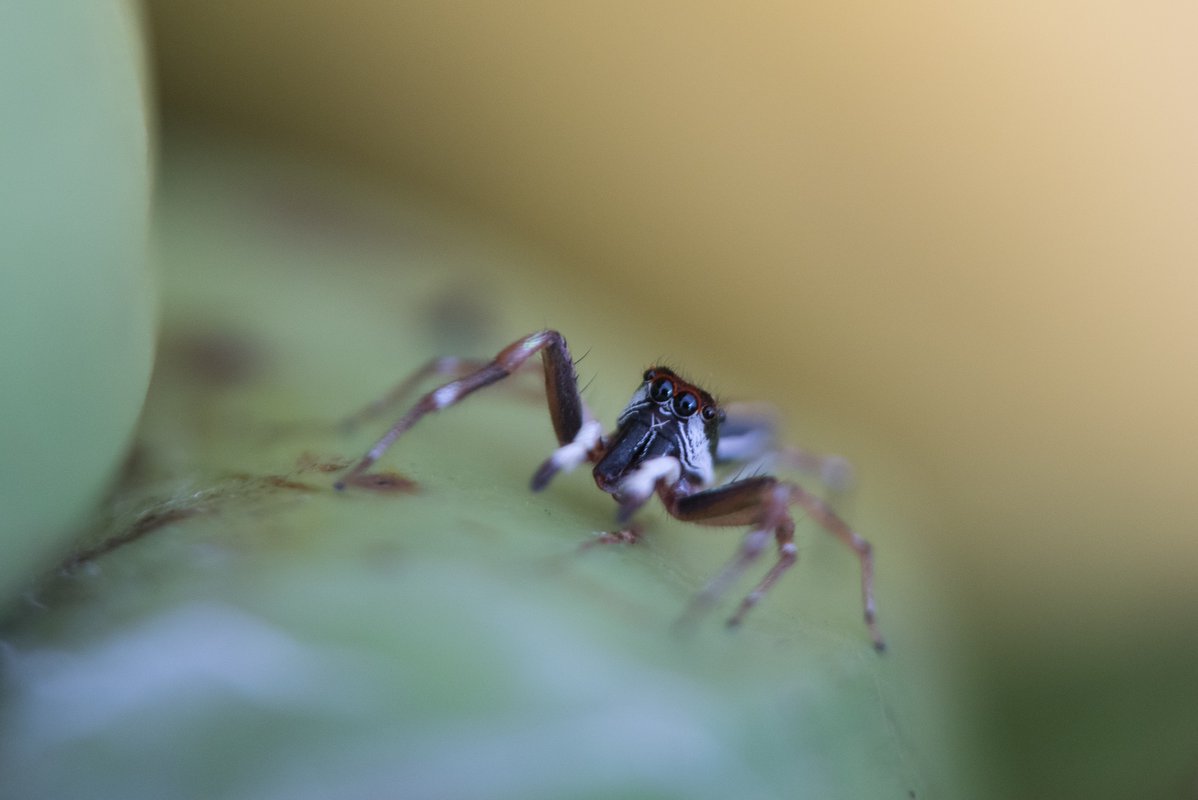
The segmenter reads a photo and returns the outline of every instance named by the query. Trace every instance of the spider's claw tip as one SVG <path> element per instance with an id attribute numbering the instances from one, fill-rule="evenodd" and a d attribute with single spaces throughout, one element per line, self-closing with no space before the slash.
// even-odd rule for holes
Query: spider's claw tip
<path id="1" fill-rule="evenodd" d="M 874 642 L 874 648 L 877 653 L 882 654 L 886 652 L 887 648 L 886 643 L 882 640 L 878 640 Z"/>
<path id="2" fill-rule="evenodd" d="M 338 480 L 333 484 L 333 488 L 337 491 L 344 491 L 346 487 L 346 483 L 342 480 Z"/>

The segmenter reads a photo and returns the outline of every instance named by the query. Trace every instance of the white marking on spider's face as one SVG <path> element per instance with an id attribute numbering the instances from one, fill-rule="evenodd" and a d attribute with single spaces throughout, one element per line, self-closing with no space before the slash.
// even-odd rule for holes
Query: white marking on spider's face
<path id="1" fill-rule="evenodd" d="M 648 385 L 642 384 L 634 393 L 626 406 L 617 419 L 617 427 L 621 426 L 630 418 L 654 403 L 648 397 Z"/>
<path id="2" fill-rule="evenodd" d="M 588 453 L 597 445 L 602 433 L 602 424 L 592 419 L 582 425 L 572 442 L 558 448 L 549 459 L 558 470 L 567 472 L 575 468 L 586 460 Z"/>
<path id="3" fill-rule="evenodd" d="M 678 438 L 680 449 L 680 458 L 689 476 L 695 478 L 704 486 L 710 486 L 714 481 L 714 467 L 709 440 L 704 422 L 699 414 L 695 414 L 688 418 L 677 420 L 681 435 Z"/>
<path id="4" fill-rule="evenodd" d="M 681 466 L 677 458 L 670 456 L 661 456 L 644 461 L 636 470 L 627 475 L 620 485 L 620 494 L 636 501 L 644 501 L 653 493 L 659 481 L 664 480 L 669 484 L 678 481 L 681 475 Z"/>
<path id="5" fill-rule="evenodd" d="M 679 451 L 679 460 L 687 475 L 702 486 L 709 486 L 714 483 L 714 465 L 705 422 L 699 412 L 687 418 L 677 418 L 669 403 L 664 405 L 654 402 L 648 395 L 648 384 L 642 384 L 633 394 L 628 404 L 618 417 L 617 426 L 621 426 L 650 409 L 649 430 L 646 435 L 650 437 L 667 436 L 677 444 Z"/>

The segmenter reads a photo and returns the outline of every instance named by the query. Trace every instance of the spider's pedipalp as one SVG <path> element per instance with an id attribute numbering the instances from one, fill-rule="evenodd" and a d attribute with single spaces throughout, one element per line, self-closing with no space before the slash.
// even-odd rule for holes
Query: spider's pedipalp
<path id="1" fill-rule="evenodd" d="M 677 483 L 681 475 L 681 465 L 678 459 L 672 456 L 660 456 L 645 461 L 621 481 L 616 496 L 620 503 L 617 519 L 621 524 L 625 523 L 637 509 L 650 499 L 660 483 L 671 485 Z"/>

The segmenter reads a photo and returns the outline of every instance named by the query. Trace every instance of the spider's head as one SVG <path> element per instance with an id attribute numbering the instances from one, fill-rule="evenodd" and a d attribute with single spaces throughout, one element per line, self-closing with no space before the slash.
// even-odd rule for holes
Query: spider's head
<path id="1" fill-rule="evenodd" d="M 700 434 L 705 441 L 706 448 L 714 454 L 718 438 L 719 425 L 725 420 L 725 413 L 708 392 L 684 380 L 667 367 L 656 366 L 644 372 L 642 385 L 634 395 L 620 420 L 637 406 L 661 419 L 676 423 L 697 439 Z"/>
<path id="2" fill-rule="evenodd" d="M 643 380 L 617 421 L 617 432 L 605 456 L 594 469 L 601 486 L 614 486 L 620 478 L 648 459 L 660 456 L 671 456 L 678 459 L 684 475 L 705 486 L 714 478 L 713 467 L 719 429 L 725 415 L 709 393 L 681 378 L 670 369 L 658 366 L 645 371 Z"/>

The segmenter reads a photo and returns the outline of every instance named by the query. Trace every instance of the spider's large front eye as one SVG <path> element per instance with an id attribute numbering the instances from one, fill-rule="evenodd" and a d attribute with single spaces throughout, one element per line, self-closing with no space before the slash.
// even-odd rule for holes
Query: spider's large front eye
<path id="1" fill-rule="evenodd" d="M 675 397 L 673 405 L 675 413 L 680 417 L 688 417 L 694 414 L 698 408 L 698 400 L 695 395 L 690 392 L 685 392 Z"/>
<path id="2" fill-rule="evenodd" d="M 673 396 L 674 390 L 673 384 L 669 379 L 662 377 L 654 381 L 649 388 L 649 395 L 652 400 L 659 403 L 665 403 Z"/>

